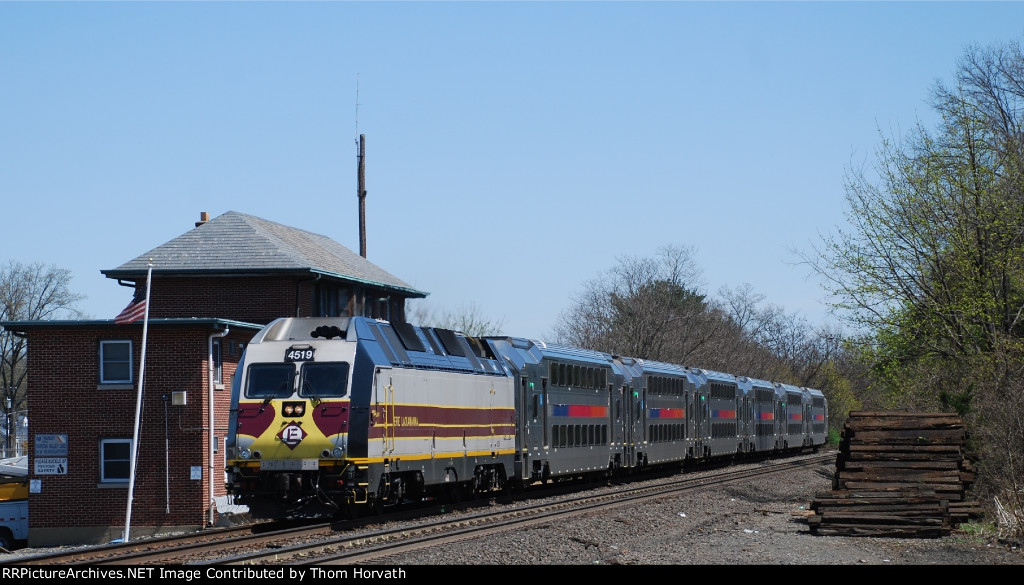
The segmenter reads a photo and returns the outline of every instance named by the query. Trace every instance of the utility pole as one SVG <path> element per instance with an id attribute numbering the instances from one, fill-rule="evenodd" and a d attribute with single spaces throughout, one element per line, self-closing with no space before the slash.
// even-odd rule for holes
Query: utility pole
<path id="1" fill-rule="evenodd" d="M 365 188 L 365 135 L 359 134 L 359 141 L 358 168 L 358 177 L 357 194 L 359 201 L 359 226 L 360 248 L 360 255 L 365 258 L 367 257 L 366 244 L 366 229 L 365 206 L 366 191 Z"/>
<path id="2" fill-rule="evenodd" d="M 7 396 L 6 401 L 6 428 L 7 434 L 5 444 L 5 456 L 9 457 L 16 453 L 16 418 L 14 410 L 12 398 Z M 10 397 L 16 389 L 16 387 L 4 389 L 11 393 Z"/>

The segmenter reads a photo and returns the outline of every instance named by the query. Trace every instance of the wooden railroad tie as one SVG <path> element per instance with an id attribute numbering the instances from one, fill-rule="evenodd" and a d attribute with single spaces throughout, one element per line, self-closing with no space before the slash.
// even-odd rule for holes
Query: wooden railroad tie
<path id="1" fill-rule="evenodd" d="M 953 527 L 983 513 L 979 503 L 964 501 L 966 489 L 976 479 L 975 466 L 963 456 L 962 446 L 967 433 L 960 417 L 947 413 L 852 412 L 844 425 L 832 491 L 816 494 L 808 521 L 812 534 L 824 535 L 935 538 L 948 535 Z"/>

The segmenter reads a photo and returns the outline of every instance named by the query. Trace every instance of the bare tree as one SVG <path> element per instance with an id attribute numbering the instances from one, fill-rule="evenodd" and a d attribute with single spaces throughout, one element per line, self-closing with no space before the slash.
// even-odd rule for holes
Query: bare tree
<path id="1" fill-rule="evenodd" d="M 680 363 L 685 363 L 711 339 L 717 329 L 714 319 L 709 319 L 709 306 L 701 289 L 703 284 L 701 272 L 693 259 L 694 248 L 686 246 L 666 246 L 660 249 L 657 258 L 620 258 L 617 266 L 586 284 L 570 308 L 563 312 L 555 327 L 555 336 L 562 342 L 621 355 Z"/>
<path id="2" fill-rule="evenodd" d="M 700 290 L 700 274 L 693 262 L 693 248 L 668 246 L 662 249 L 657 259 L 624 258 L 610 271 L 587 283 L 572 305 L 563 313 L 555 329 L 558 342 L 626 356 L 656 360 L 819 389 L 829 397 L 834 396 L 844 415 L 857 403 L 852 393 L 852 383 L 845 376 L 845 356 L 841 331 L 825 327 L 814 329 L 798 314 L 788 314 L 779 306 L 763 303 L 764 298 L 747 283 L 733 290 L 724 287 L 719 290 L 719 299 L 709 299 Z"/>
<path id="3" fill-rule="evenodd" d="M 449 310 L 443 310 L 437 315 L 424 302 L 412 306 L 408 308 L 409 322 L 419 325 L 449 329 L 461 332 L 472 337 L 480 337 L 488 335 L 498 335 L 504 333 L 505 322 L 504 318 L 494 319 L 487 317 L 475 302 L 470 302 Z"/>
<path id="4" fill-rule="evenodd" d="M 771 339 L 770 333 L 780 329 L 779 318 L 784 314 L 780 307 L 763 304 L 764 296 L 755 292 L 750 284 L 745 283 L 734 289 L 722 286 L 718 292 L 717 308 L 724 323 L 707 359 L 718 359 L 721 363 L 709 366 L 719 370 L 723 368 L 732 373 L 775 381 L 793 382 L 790 365 L 767 344 Z"/>
<path id="5" fill-rule="evenodd" d="M 27 265 L 11 260 L 0 273 L 0 321 L 24 321 L 47 320 L 62 318 L 81 318 L 82 314 L 75 306 L 86 297 L 69 289 L 71 275 L 69 270 L 36 263 Z M 27 409 L 26 399 L 27 387 L 25 361 L 27 348 L 25 340 L 5 328 L 0 333 L 0 388 L 2 392 L 7 425 L 11 419 L 10 411 L 21 412 Z M 10 450 L 12 433 L 8 433 L 6 446 Z"/>
<path id="6" fill-rule="evenodd" d="M 733 373 L 822 390 L 829 402 L 830 424 L 838 436 L 847 414 L 862 405 L 857 396 L 866 377 L 863 365 L 855 359 L 854 344 L 846 339 L 839 325 L 822 325 L 814 327 L 804 318 L 795 313 L 788 313 L 780 306 L 763 303 L 764 297 L 754 292 L 750 284 L 744 284 L 733 290 L 724 287 L 719 290 L 720 306 L 727 318 L 739 331 L 723 330 L 720 353 L 731 365 Z"/>
<path id="7" fill-rule="evenodd" d="M 740 329 L 740 333 L 730 343 L 743 347 L 742 352 L 734 358 L 746 365 L 742 372 L 751 372 L 756 376 L 803 386 L 821 387 L 816 382 L 818 371 L 834 354 L 841 340 L 841 333 L 825 328 L 816 331 L 805 318 L 796 313 L 788 313 L 779 305 L 763 303 L 764 296 L 754 292 L 750 284 L 744 284 L 733 290 L 724 287 L 719 290 L 720 304 L 727 318 Z"/>

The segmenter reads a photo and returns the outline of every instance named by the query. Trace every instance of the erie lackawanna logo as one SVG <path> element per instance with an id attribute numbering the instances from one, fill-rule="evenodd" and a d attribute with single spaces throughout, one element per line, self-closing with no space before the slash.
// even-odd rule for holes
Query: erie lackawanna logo
<path id="1" fill-rule="evenodd" d="M 292 449 L 293 449 L 308 435 L 297 422 L 292 422 L 281 429 L 277 436 L 281 441 Z"/>

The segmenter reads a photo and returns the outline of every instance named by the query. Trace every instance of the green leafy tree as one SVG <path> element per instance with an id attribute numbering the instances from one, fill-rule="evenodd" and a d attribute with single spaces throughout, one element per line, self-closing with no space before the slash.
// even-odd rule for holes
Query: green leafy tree
<path id="1" fill-rule="evenodd" d="M 959 62 L 954 85 L 935 84 L 931 101 L 940 121 L 933 130 L 918 123 L 902 141 L 881 139 L 873 174 L 860 169 L 848 171 L 845 189 L 849 227 L 825 239 L 810 262 L 829 283 L 838 313 L 865 334 L 858 351 L 871 370 L 871 398 L 887 408 L 955 411 L 964 416 L 981 449 L 982 491 L 1016 500 L 1014 507 L 1021 510 L 1024 440 L 1024 411 L 1020 410 L 1024 381 L 1024 139 L 1019 116 L 1024 112 L 1024 55 L 1018 42 L 987 49 L 969 47 Z"/>

